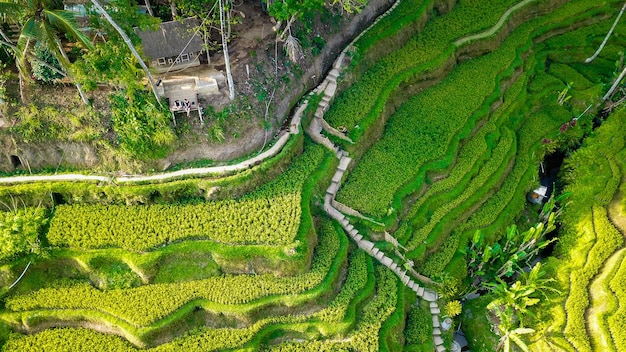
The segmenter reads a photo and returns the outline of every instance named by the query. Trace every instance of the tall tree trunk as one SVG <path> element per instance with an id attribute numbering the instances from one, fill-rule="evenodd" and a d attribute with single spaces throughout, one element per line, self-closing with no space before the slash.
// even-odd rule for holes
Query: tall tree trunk
<path id="1" fill-rule="evenodd" d="M 72 77 L 72 81 L 73 81 L 78 91 L 81 98 L 81 99 L 85 105 L 89 105 L 89 101 L 84 92 L 82 88 L 81 84 Z M 70 62 L 68 57 L 63 48 L 61 42 L 57 40 L 57 45 L 60 53 L 65 61 L 69 67 Z"/>
<path id="2" fill-rule="evenodd" d="M 145 4 L 148 12 L 150 16 L 153 16 L 154 17 L 153 11 L 151 7 L 150 1 L 149 0 L 145 0 Z"/>
<path id="3" fill-rule="evenodd" d="M 227 78 L 228 85 L 229 89 L 229 99 L 234 101 L 235 94 L 234 89 L 234 85 L 231 70 L 228 49 L 228 39 L 226 35 L 225 29 L 224 16 L 224 9 L 223 0 L 219 0 L 220 14 L 220 23 L 222 39 L 223 49 Z"/>
<path id="4" fill-rule="evenodd" d="M 211 64 L 211 61 L 209 49 L 208 34 L 206 30 L 203 31 L 203 36 L 206 53 L 207 60 L 209 65 Z"/>
<path id="5" fill-rule="evenodd" d="M 160 106 L 161 104 L 160 98 L 158 95 L 156 90 L 156 86 L 153 78 L 148 68 L 133 45 L 130 39 L 122 29 L 114 21 L 111 17 L 101 5 L 98 0 L 90 0 L 94 5 L 102 14 L 106 19 L 116 30 L 120 34 L 130 50 L 135 57 L 138 61 L 145 73 L 148 79 L 154 95 Z"/>
<path id="6" fill-rule="evenodd" d="M 625 67 L 619 76 L 609 90 L 603 97 L 604 102 L 605 101 L 611 98 L 615 90 L 626 74 L 626 69 Z"/>
<path id="7" fill-rule="evenodd" d="M 624 3 L 624 4 L 613 24 L 600 46 L 594 54 L 590 57 L 585 60 L 585 63 L 589 63 L 595 59 L 603 49 L 612 33 L 614 30 L 621 17 L 626 9 L 626 3 Z"/>
<path id="8" fill-rule="evenodd" d="M 18 69 L 18 74 L 20 79 L 19 84 L 20 98 L 21 102 L 25 104 L 28 103 L 29 94 L 28 94 L 27 90 L 29 87 L 30 81 L 30 77 L 25 76 L 28 72 L 26 66 L 26 56 L 29 51 L 30 43 L 30 39 L 28 39 L 25 45 L 24 50 L 19 58 L 16 51 L 16 61 L 18 61 L 17 65 Z"/>
<path id="9" fill-rule="evenodd" d="M 172 17 L 174 20 L 178 17 L 177 8 L 175 2 L 172 0 L 170 0 L 170 6 Z"/>

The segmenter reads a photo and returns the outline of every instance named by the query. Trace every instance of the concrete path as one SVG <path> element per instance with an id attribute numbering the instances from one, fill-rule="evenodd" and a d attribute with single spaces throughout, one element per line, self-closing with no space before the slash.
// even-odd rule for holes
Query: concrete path
<path id="1" fill-rule="evenodd" d="M 525 0 L 521 2 L 512 6 L 504 13 L 496 24 L 490 28 L 482 32 L 464 37 L 460 38 L 454 42 L 455 47 L 459 47 L 472 41 L 486 38 L 494 35 L 497 31 L 501 29 L 503 25 L 507 22 L 512 13 L 520 9 L 533 2 L 535 2 L 538 0 Z"/>
<path id="2" fill-rule="evenodd" d="M 278 154 L 289 140 L 292 135 L 299 134 L 302 115 L 309 101 L 305 100 L 299 107 L 294 114 L 291 119 L 289 131 L 280 134 L 276 142 L 271 148 L 260 154 L 236 164 L 230 165 L 201 168 L 193 168 L 151 175 L 130 175 L 117 177 L 98 175 L 69 174 L 51 175 L 42 175 L 20 176 L 0 177 L 0 184 L 13 184 L 39 182 L 57 182 L 61 181 L 84 182 L 102 182 L 116 184 L 126 183 L 151 182 L 160 182 L 191 177 L 201 177 L 211 175 L 227 175 L 242 171 L 257 165 L 261 162 Z"/>
<path id="3" fill-rule="evenodd" d="M 420 286 L 407 272 L 404 268 L 404 264 L 399 264 L 376 247 L 374 243 L 364 238 L 353 226 L 342 212 L 335 207 L 335 196 L 340 187 L 343 176 L 348 169 L 352 160 L 345 151 L 334 145 L 326 136 L 322 135 L 323 128 L 329 133 L 352 143 L 349 139 L 340 132 L 329 127 L 323 118 L 323 114 L 328 108 L 336 92 L 337 80 L 345 64 L 344 60 L 347 52 L 358 38 L 372 26 L 364 31 L 343 51 L 335 62 L 329 74 L 316 89 L 315 93 L 323 92 L 324 96 L 316 109 L 315 116 L 306 131 L 313 140 L 333 151 L 339 160 L 339 164 L 324 197 L 324 211 L 331 217 L 339 222 L 350 238 L 356 242 L 357 246 L 395 273 L 401 280 L 403 284 L 415 292 L 417 296 L 429 302 L 429 307 L 433 322 L 433 341 L 437 352 L 447 351 L 441 334 L 440 319 L 440 309 L 437 302 L 438 294 L 433 290 Z M 379 17 L 372 25 L 373 26 L 397 6 L 399 1 L 398 1 L 384 14 Z"/>

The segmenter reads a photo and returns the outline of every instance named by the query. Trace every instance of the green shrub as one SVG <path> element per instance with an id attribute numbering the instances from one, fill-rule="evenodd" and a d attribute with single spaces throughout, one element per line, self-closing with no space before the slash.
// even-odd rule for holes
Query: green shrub
<path id="1" fill-rule="evenodd" d="M 417 306 L 412 306 L 408 314 L 406 327 L 404 333 L 407 345 L 421 345 L 425 344 L 432 339 L 432 319 L 430 313 Z"/>
<path id="2" fill-rule="evenodd" d="M 111 109 L 111 118 L 113 130 L 117 135 L 119 144 L 122 150 L 130 156 L 144 160 L 165 157 L 176 138 L 170 123 L 171 114 L 167 108 L 158 104 L 148 91 L 130 89 L 110 95 Z"/>
<path id="3" fill-rule="evenodd" d="M 31 252 L 39 252 L 40 248 L 40 242 L 39 237 L 43 227 L 48 221 L 46 210 L 42 208 L 19 208 L 12 211 L 6 211 L 0 212 L 0 263 L 9 260 L 14 259 L 18 256 Z"/>

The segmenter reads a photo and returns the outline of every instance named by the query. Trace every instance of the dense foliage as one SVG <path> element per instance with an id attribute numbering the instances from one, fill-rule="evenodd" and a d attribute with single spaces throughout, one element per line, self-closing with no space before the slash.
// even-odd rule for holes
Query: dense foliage
<path id="1" fill-rule="evenodd" d="M 114 246 L 137 251 L 141 251 L 182 239 L 210 239 L 218 242 L 234 244 L 252 244 L 283 245 L 291 243 L 294 239 L 298 229 L 301 214 L 299 193 L 264 199 L 237 201 L 221 201 L 195 205 L 149 205 L 145 206 L 97 205 L 69 205 L 58 206 L 52 219 L 48 238 L 51 244 L 58 246 L 68 245 L 79 248 L 98 248 Z"/>
<path id="2" fill-rule="evenodd" d="M 19 208 L 12 211 L 6 211 L 0 212 L 0 263 L 10 259 L 14 259 L 18 256 L 32 251 L 38 252 L 40 246 L 39 238 L 42 228 L 48 220 L 45 209 L 41 208 Z"/>
<path id="3" fill-rule="evenodd" d="M 306 142 L 302 156 L 297 147 L 281 156 L 286 159 L 235 176 L 164 185 L 142 185 L 130 191 L 117 186 L 23 186 L 33 194 L 58 190 L 70 204 L 55 206 L 46 240 L 54 246 L 50 259 L 34 265 L 15 289 L 5 294 L 0 319 L 0 341 L 6 350 L 90 350 L 104 345 L 115 351 L 154 350 L 395 351 L 433 351 L 433 306 L 415 297 L 391 272 L 350 242 L 343 230 L 353 228 L 396 261 L 433 279 L 442 319 L 466 310 L 463 325 L 475 350 L 515 349 L 545 351 L 619 351 L 624 346 L 626 231 L 624 110 L 617 109 L 603 122 L 593 105 L 623 64 L 618 55 L 626 45 L 623 28 L 594 64 L 580 63 L 603 37 L 619 1 L 531 1 L 503 21 L 495 34 L 456 45 L 455 40 L 490 28 L 515 1 L 405 1 L 359 41 L 353 70 L 338 80 L 340 90 L 350 83 L 326 116 L 332 125 L 344 124 L 357 144 L 347 146 L 352 161 L 341 185 L 337 200 L 382 222 L 377 224 L 348 215 L 349 225 L 332 222 L 319 209 L 338 162 L 332 154 Z M 165 116 L 152 126 L 148 113 L 161 111 L 148 95 L 131 90 L 115 95 L 119 144 L 131 155 L 160 156 L 167 148 L 166 137 L 151 133 L 170 126 Z M 535 265 L 533 258 L 553 242 L 544 236 L 555 227 L 551 206 L 526 205 L 526 192 L 538 186 L 538 165 L 544 156 L 561 148 L 567 160 L 554 189 L 571 193 L 558 234 L 555 256 Z M 288 22 L 321 2 L 274 2 L 277 19 Z M 24 265 L 9 263 L 0 267 L 0 282 L 12 282 Z M 460 296 L 479 287 L 490 291 L 475 301 L 464 301 Z M 105 326 L 122 336 L 114 337 L 75 326 Z M 49 329 L 30 335 L 6 332 L 62 325 L 75 328 Z M 381 240 L 384 231 L 398 239 L 398 246 Z M 104 67 L 115 62 L 114 45 L 107 60 L 99 62 Z M 119 85 L 123 90 L 132 86 L 130 79 Z M 556 171 L 544 176 L 555 183 Z"/>

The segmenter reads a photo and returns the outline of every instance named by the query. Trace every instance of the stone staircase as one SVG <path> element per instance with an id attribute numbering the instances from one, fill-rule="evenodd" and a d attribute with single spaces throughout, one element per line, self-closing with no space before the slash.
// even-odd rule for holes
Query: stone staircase
<path id="1" fill-rule="evenodd" d="M 385 255 L 385 253 L 377 248 L 373 242 L 366 240 L 350 222 L 345 215 L 331 205 L 340 186 L 342 177 L 352 160 L 345 151 L 338 151 L 339 164 L 330 184 L 326 191 L 324 199 L 324 209 L 327 214 L 339 222 L 343 228 L 356 243 L 358 247 L 366 252 L 395 273 L 401 280 L 405 286 L 416 292 L 417 296 L 429 302 L 433 325 L 433 340 L 436 352 L 441 352 L 446 351 L 443 338 L 441 336 L 440 314 L 441 312 L 437 302 L 438 294 L 432 290 L 421 286 L 399 265 L 391 258 Z"/>
<path id="2" fill-rule="evenodd" d="M 352 143 L 354 142 L 341 132 L 330 126 L 324 119 L 324 114 L 328 109 L 333 99 L 337 89 L 337 80 L 345 64 L 346 52 L 352 48 L 352 44 L 366 31 L 364 31 L 349 45 L 341 52 L 328 75 L 312 93 L 323 95 L 317 107 L 312 121 L 306 131 L 314 141 L 325 146 L 334 152 L 339 161 L 337 168 L 324 197 L 324 210 L 329 216 L 338 221 L 352 240 L 356 242 L 357 246 L 395 273 L 405 285 L 416 293 L 418 297 L 428 302 L 433 323 L 433 340 L 436 352 L 442 352 L 447 350 L 441 335 L 440 315 L 441 311 L 438 305 L 438 295 L 435 291 L 421 286 L 403 269 L 403 265 L 397 263 L 382 251 L 376 247 L 374 243 L 364 238 L 350 222 L 346 216 L 335 207 L 335 197 L 340 187 L 343 176 L 348 169 L 352 160 L 347 153 L 334 144 L 329 138 L 322 134 L 323 130 L 332 135 Z M 375 24 L 397 6 L 399 1 L 398 1 L 384 14 L 379 17 L 374 23 Z M 310 99 L 308 99 L 298 110 L 306 108 Z"/>

